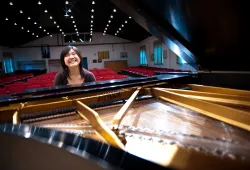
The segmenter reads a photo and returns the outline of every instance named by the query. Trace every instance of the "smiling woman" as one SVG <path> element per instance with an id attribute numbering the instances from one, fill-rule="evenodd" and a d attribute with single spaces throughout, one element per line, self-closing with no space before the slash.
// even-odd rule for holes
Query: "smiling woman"
<path id="1" fill-rule="evenodd" d="M 72 46 L 67 46 L 62 50 L 60 58 L 61 64 L 63 70 L 56 75 L 54 80 L 54 84 L 55 86 L 64 85 L 79 85 L 83 83 L 90 82 L 95 82 L 96 80 L 93 74 L 87 70 L 83 68 L 82 67 L 82 58 L 80 52 L 76 47 Z"/>

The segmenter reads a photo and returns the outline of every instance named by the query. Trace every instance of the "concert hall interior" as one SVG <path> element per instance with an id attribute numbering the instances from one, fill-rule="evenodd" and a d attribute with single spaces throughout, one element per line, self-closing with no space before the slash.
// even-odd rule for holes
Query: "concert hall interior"
<path id="1" fill-rule="evenodd" d="M 0 0 L 0 19 L 1 23 L 0 44 L 0 169 L 36 169 L 40 170 L 73 169 L 161 169 L 192 170 L 197 169 L 250 169 L 250 73 L 248 47 L 250 37 L 248 19 L 250 11 L 246 2 L 231 0 L 216 1 L 159 0 Z"/>

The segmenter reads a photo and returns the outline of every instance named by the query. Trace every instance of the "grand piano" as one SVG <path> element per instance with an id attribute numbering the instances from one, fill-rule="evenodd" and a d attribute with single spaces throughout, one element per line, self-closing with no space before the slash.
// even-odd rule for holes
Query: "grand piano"
<path id="1" fill-rule="evenodd" d="M 242 2 L 231 1 L 205 1 L 126 0 L 110 0 L 117 6 L 176 53 L 188 63 L 199 71 L 188 73 L 166 73 L 162 72 L 155 76 L 84 84 L 80 86 L 62 86 L 31 90 L 22 93 L 3 96 L 0 100 L 0 128 L 1 152 L 0 167 L 4 169 L 74 169 L 78 168 L 97 169 L 131 169 L 135 168 L 164 169 L 250 169 L 250 91 L 248 57 L 241 53 L 246 50 L 249 38 L 246 19 L 248 11 L 247 5 Z"/>

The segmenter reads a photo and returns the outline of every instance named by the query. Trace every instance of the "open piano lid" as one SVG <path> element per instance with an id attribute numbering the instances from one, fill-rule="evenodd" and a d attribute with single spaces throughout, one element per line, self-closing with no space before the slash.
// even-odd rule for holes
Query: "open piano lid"
<path id="1" fill-rule="evenodd" d="M 160 40 L 180 57 L 195 68 L 212 70 L 229 71 L 250 71 L 249 63 L 250 59 L 246 52 L 248 48 L 249 40 L 249 21 L 248 17 L 250 12 L 246 1 L 226 0 L 210 0 L 204 1 L 196 0 L 192 1 L 188 0 L 111 0 L 113 3 L 130 16 L 139 24 Z"/>

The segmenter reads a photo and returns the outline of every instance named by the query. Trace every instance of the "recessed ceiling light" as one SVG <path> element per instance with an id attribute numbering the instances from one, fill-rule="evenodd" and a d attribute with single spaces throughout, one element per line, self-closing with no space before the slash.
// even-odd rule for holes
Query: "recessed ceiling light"
<path id="1" fill-rule="evenodd" d="M 52 34 L 49 36 L 52 37 Z"/>
<path id="2" fill-rule="evenodd" d="M 113 15 L 111 15 L 111 18 L 113 18 Z"/>
<path id="3" fill-rule="evenodd" d="M 8 20 L 8 18 L 5 18 L 5 20 Z"/>
<path id="4" fill-rule="evenodd" d="M 108 22 L 111 23 L 110 19 Z"/>
<path id="5" fill-rule="evenodd" d="M 56 24 L 56 21 L 54 21 L 54 24 Z"/>
<path id="6" fill-rule="evenodd" d="M 57 25 L 57 29 L 58 28 L 61 26 Z"/>
<path id="7" fill-rule="evenodd" d="M 71 18 L 74 18 L 72 15 Z"/>
<path id="8" fill-rule="evenodd" d="M 64 36 L 66 36 L 65 33 Z"/>
<path id="9" fill-rule="evenodd" d="M 92 27 L 93 27 L 92 23 L 91 26 Z"/>
<path id="10" fill-rule="evenodd" d="M 95 3 L 95 1 L 92 1 L 93 6 Z"/>
<path id="11" fill-rule="evenodd" d="M 104 29 L 107 30 L 107 28 Z"/>
<path id="12" fill-rule="evenodd" d="M 91 23 L 93 23 L 93 20 L 91 20 Z"/>
<path id="13" fill-rule="evenodd" d="M 91 27 L 90 30 L 93 30 Z"/>
<path id="14" fill-rule="evenodd" d="M 69 4 L 69 2 L 67 1 L 65 1 L 65 4 Z"/>
<path id="15" fill-rule="evenodd" d="M 92 35 L 92 33 L 89 34 Z M 91 40 L 90 39 L 90 41 L 91 41 Z"/>
<path id="16" fill-rule="evenodd" d="M 42 4 L 39 0 L 38 3 L 40 6 Z"/>
<path id="17" fill-rule="evenodd" d="M 69 9 L 68 12 L 71 12 L 71 9 Z"/>
<path id="18" fill-rule="evenodd" d="M 38 23 L 34 22 L 35 25 Z"/>
<path id="19" fill-rule="evenodd" d="M 77 32 L 76 32 L 77 34 L 79 33 Z"/>
<path id="20" fill-rule="evenodd" d="M 32 18 L 28 17 L 29 20 Z"/>
<path id="21" fill-rule="evenodd" d="M 49 11 L 46 10 L 43 12 L 47 13 Z"/>
<path id="22" fill-rule="evenodd" d="M 64 32 L 61 33 L 64 34 Z"/>
<path id="23" fill-rule="evenodd" d="M 43 27 L 40 26 L 39 28 L 41 29 Z"/>
<path id="24" fill-rule="evenodd" d="M 50 15 L 50 19 L 53 19 L 52 15 L 51 17 Z"/>
<path id="25" fill-rule="evenodd" d="M 124 27 L 123 23 L 121 26 Z"/>
<path id="26" fill-rule="evenodd" d="M 73 26 L 76 27 L 76 25 Z"/>
<path id="27" fill-rule="evenodd" d="M 106 33 L 106 30 L 103 32 Z"/>
<path id="28" fill-rule="evenodd" d="M 45 28 L 44 31 L 45 32 L 46 32 Z"/>
<path id="29" fill-rule="evenodd" d="M 92 9 L 91 12 L 94 12 L 94 9 Z"/>
<path id="30" fill-rule="evenodd" d="M 21 27 L 21 29 L 24 29 L 24 27 Z"/>
<path id="31" fill-rule="evenodd" d="M 31 34 L 34 35 L 34 33 Z"/>
<path id="32" fill-rule="evenodd" d="M 91 18 L 94 18 L 93 14 L 92 16 L 91 14 Z"/>
<path id="33" fill-rule="evenodd" d="M 21 11 L 20 9 L 20 13 L 23 13 L 22 9 Z"/>
<path id="34" fill-rule="evenodd" d="M 121 28 L 118 29 L 121 30 Z"/>
<path id="35" fill-rule="evenodd" d="M 116 9 L 114 9 L 113 12 L 116 12 Z"/>
<path id="36" fill-rule="evenodd" d="M 117 33 L 114 34 L 117 35 Z"/>
<path id="37" fill-rule="evenodd" d="M 133 17 L 129 16 L 129 20 L 130 19 Z"/>
<path id="38" fill-rule="evenodd" d="M 14 23 L 14 25 L 17 25 L 17 23 Z"/>
<path id="39" fill-rule="evenodd" d="M 107 27 L 109 27 L 109 24 L 107 24 Z"/>
<path id="40" fill-rule="evenodd" d="M 11 2 L 8 4 L 12 6 L 14 4 Z"/>
<path id="41" fill-rule="evenodd" d="M 36 37 L 38 38 L 38 34 Z"/>
<path id="42" fill-rule="evenodd" d="M 76 27 L 75 31 L 79 30 L 77 29 Z"/>
<path id="43" fill-rule="evenodd" d="M 105 35 L 105 33 L 102 34 Z"/>
<path id="44" fill-rule="evenodd" d="M 30 32 L 28 29 L 27 32 Z"/>
<path id="45" fill-rule="evenodd" d="M 49 34 L 49 33 L 50 32 L 46 33 Z"/>
<path id="46" fill-rule="evenodd" d="M 89 32 L 92 33 L 92 31 Z"/>
<path id="47" fill-rule="evenodd" d="M 79 34 L 76 35 L 79 36 Z"/>
<path id="48" fill-rule="evenodd" d="M 124 22 L 127 23 L 127 21 Z"/>
<path id="49" fill-rule="evenodd" d="M 62 31 L 62 29 L 59 30 Z"/>
<path id="50" fill-rule="evenodd" d="M 72 21 L 72 23 L 75 23 L 75 21 Z"/>

